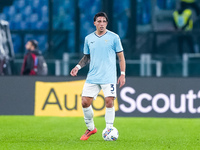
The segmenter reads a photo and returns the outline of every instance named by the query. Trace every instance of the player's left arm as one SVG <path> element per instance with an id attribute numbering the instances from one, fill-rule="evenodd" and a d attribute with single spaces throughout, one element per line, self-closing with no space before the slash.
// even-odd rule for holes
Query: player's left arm
<path id="1" fill-rule="evenodd" d="M 125 59 L 123 51 L 122 52 L 118 52 L 117 54 L 119 62 L 121 74 L 119 78 L 118 79 L 118 84 L 120 84 L 119 88 L 121 88 L 125 83 L 125 72 L 126 66 Z"/>

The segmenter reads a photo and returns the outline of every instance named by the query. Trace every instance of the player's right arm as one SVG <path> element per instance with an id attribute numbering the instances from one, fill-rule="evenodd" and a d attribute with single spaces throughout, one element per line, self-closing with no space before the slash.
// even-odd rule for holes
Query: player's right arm
<path id="1" fill-rule="evenodd" d="M 86 66 L 88 63 L 89 65 L 90 59 L 90 55 L 89 54 L 85 54 L 83 57 L 76 66 L 72 69 L 70 73 L 72 77 L 73 76 L 77 76 L 78 71 L 82 68 Z"/>

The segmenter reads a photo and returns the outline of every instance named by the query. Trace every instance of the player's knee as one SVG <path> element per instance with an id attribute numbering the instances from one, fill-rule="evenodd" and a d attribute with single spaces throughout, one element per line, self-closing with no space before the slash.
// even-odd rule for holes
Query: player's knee
<path id="1" fill-rule="evenodd" d="M 84 97 L 82 97 L 82 107 L 85 108 L 89 107 L 90 105 L 89 101 Z"/>
<path id="2" fill-rule="evenodd" d="M 105 104 L 107 108 L 112 108 L 114 105 L 114 98 L 106 98 L 106 104 Z"/>
<path id="3" fill-rule="evenodd" d="M 106 103 L 106 107 L 108 108 L 112 108 L 114 106 L 113 103 Z"/>

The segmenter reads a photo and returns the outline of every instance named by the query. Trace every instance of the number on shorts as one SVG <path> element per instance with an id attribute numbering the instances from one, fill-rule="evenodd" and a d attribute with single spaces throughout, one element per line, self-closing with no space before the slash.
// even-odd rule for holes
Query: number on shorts
<path id="1" fill-rule="evenodd" d="M 114 91 L 114 84 L 111 84 L 111 91 Z"/>

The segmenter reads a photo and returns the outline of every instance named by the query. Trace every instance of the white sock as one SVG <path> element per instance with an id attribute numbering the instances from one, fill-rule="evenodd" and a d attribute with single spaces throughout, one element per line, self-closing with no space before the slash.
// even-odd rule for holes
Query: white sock
<path id="1" fill-rule="evenodd" d="M 111 108 L 106 108 L 105 119 L 106 123 L 106 127 L 109 128 L 113 127 L 113 125 L 115 117 L 115 110 L 114 106 Z"/>
<path id="2" fill-rule="evenodd" d="M 81 108 L 83 109 L 84 117 L 85 122 L 88 129 L 92 131 L 93 129 L 94 131 L 95 125 L 94 127 L 93 114 L 93 110 L 91 104 L 90 106 L 86 108 Z"/>

